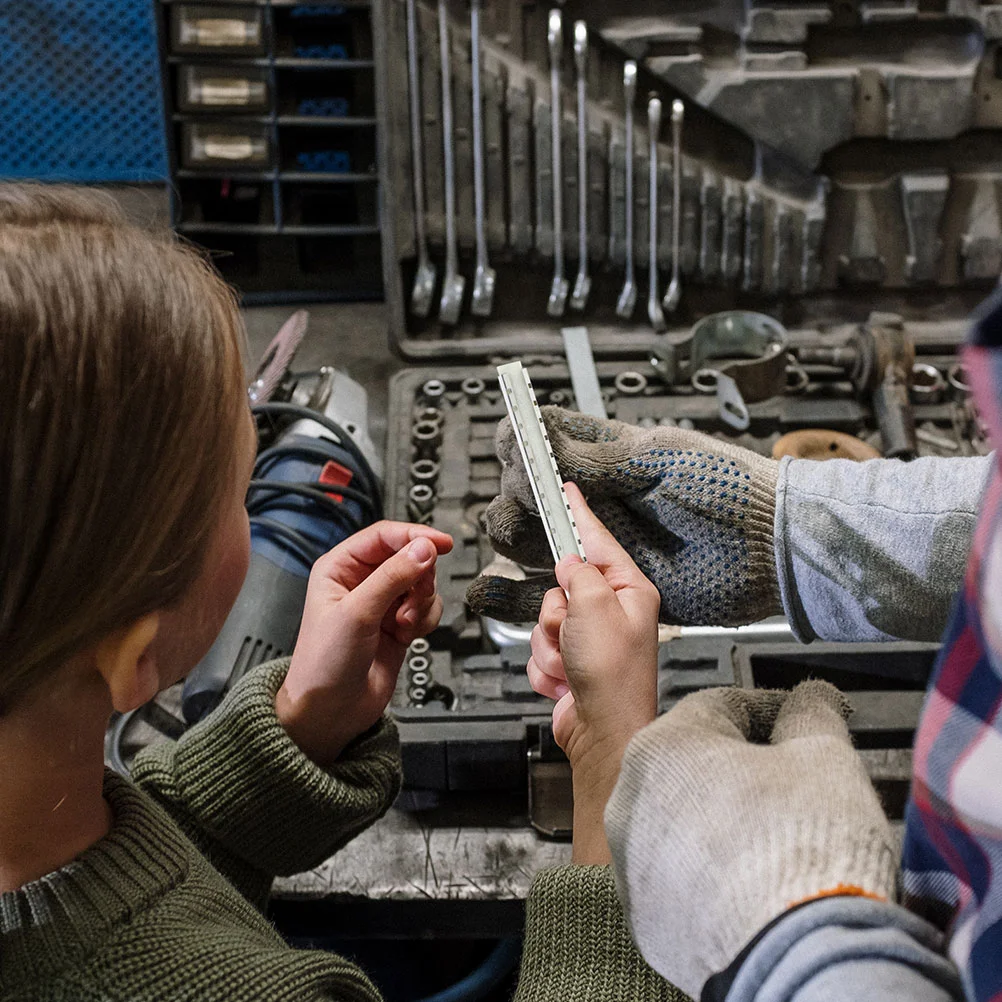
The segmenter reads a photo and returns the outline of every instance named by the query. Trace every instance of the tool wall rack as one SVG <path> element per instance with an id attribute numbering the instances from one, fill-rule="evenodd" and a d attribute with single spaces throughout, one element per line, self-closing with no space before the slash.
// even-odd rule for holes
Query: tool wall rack
<path id="1" fill-rule="evenodd" d="M 552 54 L 547 45 L 549 4 L 485 3 L 480 19 L 480 102 L 474 102 L 470 2 L 445 0 L 452 129 L 445 127 L 438 0 L 415 0 L 417 87 L 408 82 L 407 0 L 376 0 L 379 113 L 383 127 L 384 267 L 391 340 L 408 360 L 454 360 L 558 350 L 560 324 L 586 323 L 598 356 L 625 357 L 653 335 L 647 308 L 652 195 L 658 300 L 678 264 L 682 301 L 665 319 L 670 330 L 686 328 L 707 313 L 736 308 L 767 311 L 789 327 L 862 320 L 874 308 L 916 319 L 965 316 L 1002 272 L 1002 24 L 1001 7 L 989 3 L 824 2 L 808 7 L 767 2 L 671 8 L 651 4 L 603 5 L 574 0 L 563 5 L 558 74 L 560 184 L 554 185 Z M 561 229 L 566 279 L 573 285 L 579 261 L 577 71 L 574 48 L 576 20 L 586 23 L 586 239 L 591 288 L 585 308 L 555 319 L 546 312 L 555 266 L 556 195 L 562 195 Z M 631 320 L 616 315 L 626 261 L 625 63 L 635 59 L 633 179 L 634 258 L 639 296 Z M 482 213 L 487 257 L 496 277 L 490 314 L 477 315 L 472 298 L 477 263 L 474 105 L 482 111 L 485 199 Z M 424 231 L 436 277 L 430 310 L 423 316 L 411 303 L 420 256 L 409 98 L 417 96 Z M 467 285 L 457 320 L 444 323 L 439 299 L 448 255 L 446 193 L 454 191 L 458 271 Z M 656 184 L 649 185 L 648 96 L 658 96 L 662 109 Z M 677 212 L 675 206 L 670 111 L 676 98 L 685 105 Z M 452 150 L 455 180 L 447 184 L 445 149 Z M 680 227 L 678 254 L 673 251 L 673 221 Z"/>
<path id="2" fill-rule="evenodd" d="M 505 411 L 493 365 L 405 368 L 391 381 L 386 492 L 387 517 L 424 521 L 454 536 L 455 550 L 439 560 L 438 581 L 444 600 L 444 616 L 426 651 L 421 644 L 408 658 L 392 706 L 402 733 L 406 785 L 419 789 L 452 790 L 529 788 L 534 823 L 543 830 L 560 833 L 562 823 L 539 805 L 567 804 L 565 764 L 548 731 L 550 703 L 531 692 L 525 675 L 528 630 L 482 620 L 464 605 L 465 588 L 495 556 L 480 526 L 480 516 L 500 487 L 500 466 L 494 451 L 494 432 Z M 866 646 L 842 644 L 799 645 L 781 620 L 741 630 L 687 629 L 661 647 L 661 710 L 689 691 L 713 685 L 790 686 L 808 675 L 827 678 L 846 689 L 857 706 L 853 732 L 891 808 L 901 810 L 910 768 L 910 742 L 937 645 L 889 644 Z M 597 369 L 608 416 L 646 427 L 670 423 L 699 430 L 767 455 L 781 435 L 796 429 L 822 428 L 854 435 L 879 449 L 881 442 L 872 408 L 847 383 L 820 372 L 798 391 L 749 405 L 751 426 L 739 435 L 721 421 L 717 400 L 685 385 L 664 386 L 650 362 L 598 360 Z M 936 402 L 914 405 L 920 455 L 971 456 L 986 450 L 970 426 L 966 393 L 951 386 Z M 946 374 L 954 370 L 964 326 L 957 323 L 908 324 L 919 362 Z M 525 360 L 540 403 L 576 406 L 565 362 L 553 356 Z M 849 327 L 828 330 L 798 329 L 790 332 L 790 348 L 808 348 L 844 339 Z"/>
<path id="3" fill-rule="evenodd" d="M 373 299 L 381 294 L 379 199 L 373 27 L 368 0 L 304 3 L 291 0 L 157 0 L 171 169 L 171 220 L 179 233 L 212 251 L 218 268 L 249 300 Z"/>

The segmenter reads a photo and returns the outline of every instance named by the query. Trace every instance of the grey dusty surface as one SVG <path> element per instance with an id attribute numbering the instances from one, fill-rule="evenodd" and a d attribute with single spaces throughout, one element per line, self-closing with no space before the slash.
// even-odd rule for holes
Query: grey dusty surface
<path id="1" fill-rule="evenodd" d="M 255 364 L 281 325 L 296 309 L 306 308 L 310 315 L 309 328 L 294 360 L 293 369 L 305 371 L 329 364 L 343 371 L 364 386 L 369 396 L 370 433 L 379 452 L 385 449 L 389 378 L 403 363 L 389 352 L 385 304 L 379 303 L 342 303 L 307 306 L 284 306 L 250 307 L 245 310 L 251 361 Z"/>

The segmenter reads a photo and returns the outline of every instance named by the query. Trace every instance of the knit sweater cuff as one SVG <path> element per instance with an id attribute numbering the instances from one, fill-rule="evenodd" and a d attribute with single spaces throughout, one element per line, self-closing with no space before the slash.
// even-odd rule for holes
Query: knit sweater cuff
<path id="1" fill-rule="evenodd" d="M 686 1002 L 686 996 L 663 979 L 643 959 L 632 942 L 615 889 L 611 867 L 567 866 L 542 871 L 534 881 L 528 897 L 523 958 L 515 1002 L 550 1002 L 554 999 L 627 1000 L 634 1002 Z"/>
<path id="2" fill-rule="evenodd" d="M 325 771 L 308 759 L 284 730 L 275 713 L 275 698 L 288 670 L 288 658 L 262 666 L 241 679 L 213 714 L 187 732 L 175 745 L 154 747 L 137 757 L 132 776 L 141 786 L 167 767 L 182 808 L 201 832 L 258 870 L 274 875 L 288 875 L 315 867 L 385 813 L 397 795 L 401 781 L 399 742 L 395 725 L 386 718 L 344 750 L 336 763 Z"/>

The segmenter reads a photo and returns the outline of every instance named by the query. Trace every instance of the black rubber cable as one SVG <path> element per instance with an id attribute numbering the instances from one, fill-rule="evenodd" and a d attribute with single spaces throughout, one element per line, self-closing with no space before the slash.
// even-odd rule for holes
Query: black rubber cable
<path id="1" fill-rule="evenodd" d="M 370 465 L 356 444 L 342 427 L 324 415 L 310 409 L 293 404 L 271 402 L 252 407 L 252 414 L 268 416 L 285 416 L 297 419 L 314 421 L 331 432 L 337 437 L 339 445 L 354 458 L 359 465 L 359 473 L 363 476 L 375 502 L 377 518 L 382 518 L 382 498 L 378 483 Z"/>

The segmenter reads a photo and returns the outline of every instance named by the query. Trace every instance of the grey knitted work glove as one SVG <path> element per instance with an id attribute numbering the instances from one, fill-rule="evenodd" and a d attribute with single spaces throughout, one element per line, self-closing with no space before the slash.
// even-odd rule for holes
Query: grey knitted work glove
<path id="1" fill-rule="evenodd" d="M 895 892 L 896 855 L 891 829 L 847 730 L 848 702 L 835 688 L 819 680 L 801 683 L 792 694 L 732 689 L 707 690 L 692 695 L 634 737 L 623 760 L 619 779 L 604 816 L 620 895 L 634 939 L 649 965 L 688 994 L 698 998 L 706 980 L 724 969 L 767 924 L 797 903 L 832 894 L 857 894 L 892 900 Z"/>
<path id="2" fill-rule="evenodd" d="M 660 591 L 662 623 L 740 625 L 782 612 L 773 546 L 778 463 L 706 435 L 675 428 L 643 429 L 617 421 L 604 421 L 554 407 L 541 410 L 562 477 L 579 485 L 591 508 Z M 499 426 L 495 445 L 502 464 L 501 494 L 491 502 L 483 519 L 494 550 L 528 568 L 551 568 L 553 563 L 510 423 L 506 417 Z M 535 620 L 544 592 L 556 584 L 551 573 L 519 581 L 491 575 L 476 579 L 467 592 L 467 601 L 473 611 L 513 623 Z"/>

